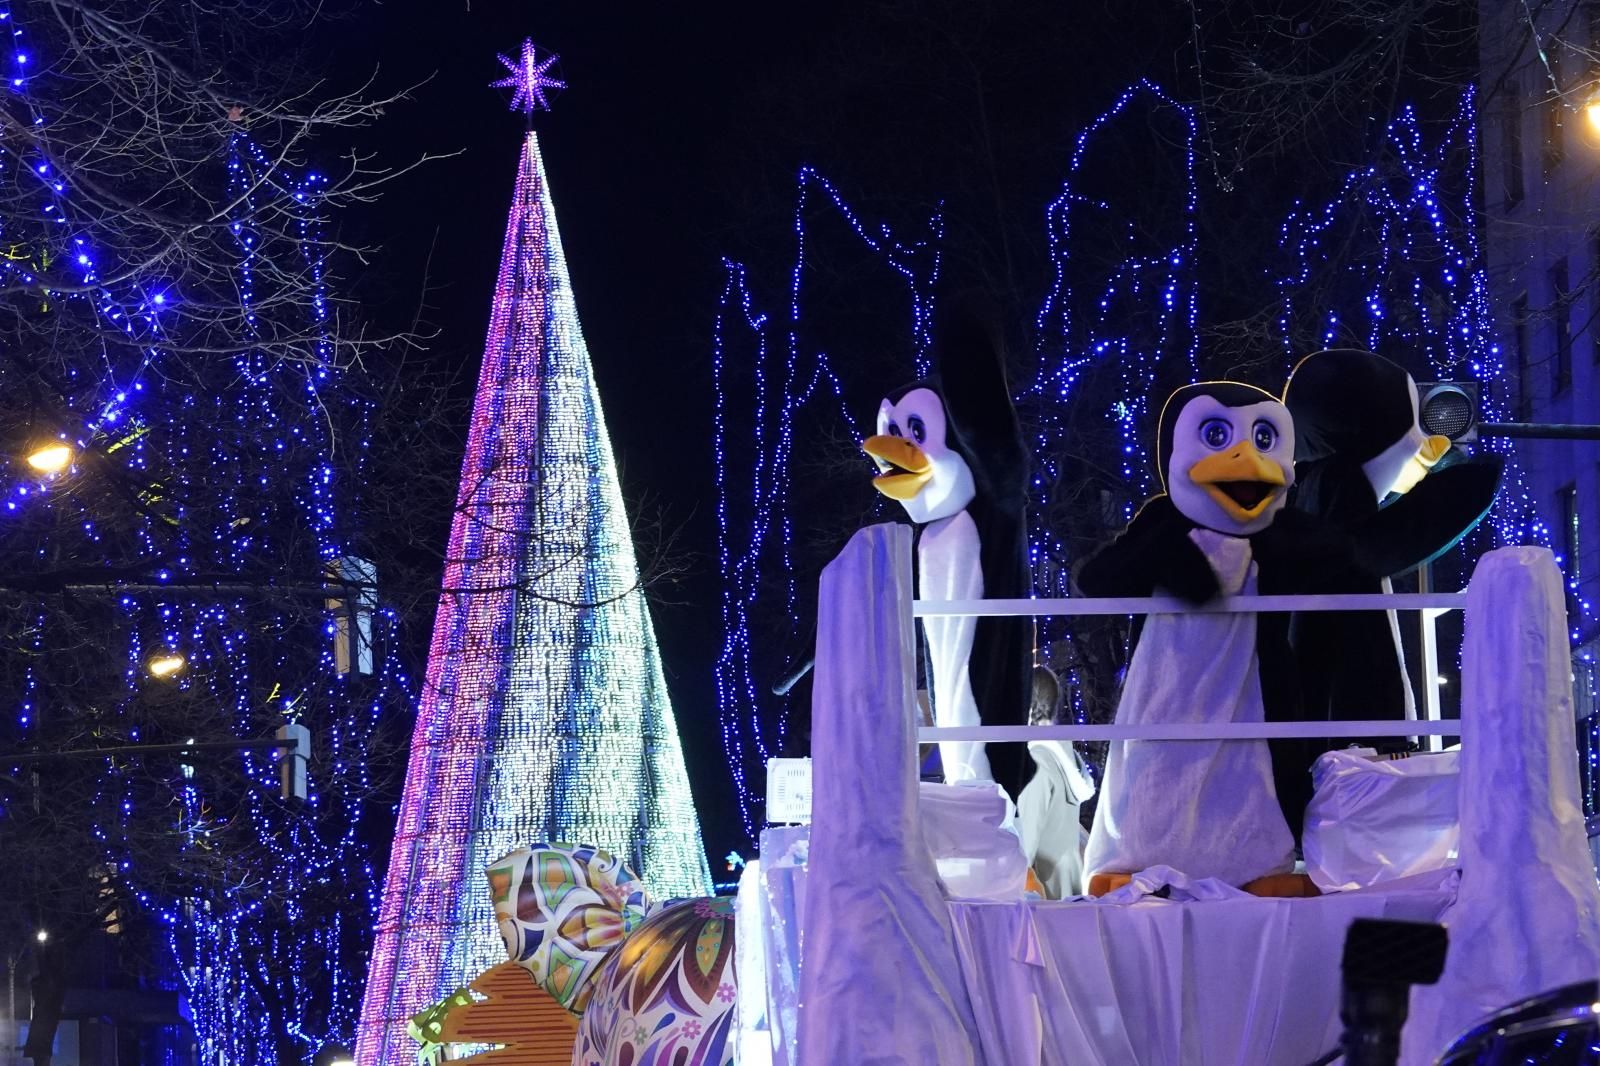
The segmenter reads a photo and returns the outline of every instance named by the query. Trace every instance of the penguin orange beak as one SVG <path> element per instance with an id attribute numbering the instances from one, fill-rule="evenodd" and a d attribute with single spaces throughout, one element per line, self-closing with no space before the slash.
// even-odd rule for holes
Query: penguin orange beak
<path id="1" fill-rule="evenodd" d="M 1285 491 L 1288 482 L 1283 469 L 1248 444 L 1241 444 L 1230 451 L 1210 455 L 1191 466 L 1188 472 L 1189 480 L 1204 488 L 1230 518 L 1245 524 L 1259 517 L 1275 499 Z"/>
<path id="2" fill-rule="evenodd" d="M 917 445 L 907 438 L 889 435 L 876 435 L 863 442 L 863 451 L 874 459 L 882 473 L 873 480 L 874 487 L 884 495 L 902 502 L 914 498 L 931 478 L 933 473 L 932 463 Z"/>

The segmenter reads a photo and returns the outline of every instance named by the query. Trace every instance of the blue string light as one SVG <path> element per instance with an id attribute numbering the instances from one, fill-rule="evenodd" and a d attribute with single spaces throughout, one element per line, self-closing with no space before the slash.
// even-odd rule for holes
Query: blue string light
<path id="1" fill-rule="evenodd" d="M 150 705 L 149 657 L 156 651 L 182 651 L 186 670 L 167 683 L 174 696 L 214 711 L 211 722 L 184 721 L 205 739 L 262 737 L 284 721 L 301 720 L 314 731 L 315 769 L 304 805 L 294 810 L 278 799 L 279 766 L 271 755 L 251 750 L 182 766 L 169 791 L 151 791 L 137 760 L 105 760 L 81 816 L 100 853 L 83 857 L 122 885 L 137 909 L 163 929 L 170 958 L 154 981 L 187 992 L 201 1061 L 212 1066 L 283 1063 L 275 1027 L 289 1034 L 304 1058 L 353 1043 L 359 1007 L 358 971 L 376 909 L 377 879 L 361 836 L 373 783 L 368 762 L 382 718 L 410 704 L 414 689 L 389 656 L 378 655 L 375 676 L 359 683 L 339 671 L 331 639 L 337 601 L 302 609 L 265 586 L 297 572 L 315 586 L 330 564 L 353 553 L 350 502 L 363 485 L 372 405 L 338 367 L 328 292 L 328 180 L 276 162 L 240 128 L 223 145 L 235 266 L 236 314 L 221 306 L 234 354 L 184 355 L 185 292 L 179 278 L 128 279 L 72 203 L 70 179 L 14 142 L 0 148 L 0 164 L 33 176 L 38 220 L 7 218 L 0 279 L 31 284 L 56 275 L 70 279 L 68 291 L 43 291 L 41 299 L 116 339 L 78 360 L 64 360 L 63 440 L 134 485 L 143 512 L 129 542 L 104 536 L 94 493 L 73 490 L 102 473 L 81 466 L 43 477 L 8 462 L 0 486 L 13 544 L 53 527 L 36 552 L 150 569 L 114 597 L 109 640 L 125 642 L 113 693 L 73 692 L 72 705 L 96 699 L 99 735 L 128 743 L 174 739 Z M 29 660 L 8 698 L 16 713 L 0 733 L 0 747 L 21 751 L 48 740 L 67 658 L 84 652 L 50 646 L 57 606 L 47 602 L 34 611 Z M 212 872 L 191 878 L 145 853 L 153 835 L 172 835 L 183 862 Z M 21 69 L 41 66 L 18 46 L 11 89 L 37 125 L 45 122 Z M 381 607 L 372 618 L 372 639 L 379 649 L 392 643 L 398 619 Z M 0 9 L 0 24 L 22 39 L 9 10 Z M 205 590 L 232 581 L 246 592 Z"/>
<path id="2" fill-rule="evenodd" d="M 845 390 L 833 360 L 806 335 L 802 313 L 803 278 L 809 265 L 807 218 L 815 196 L 831 209 L 828 216 L 843 221 L 855 240 L 904 284 L 908 299 L 912 368 L 918 377 L 927 373 L 943 214 L 933 213 L 913 239 L 901 239 L 886 224 L 866 225 L 833 184 L 808 165 L 800 170 L 795 213 L 796 258 L 791 274 L 787 321 L 775 326 L 755 305 L 745 267 L 727 259 L 713 337 L 713 376 L 716 391 L 714 445 L 717 483 L 718 551 L 722 575 L 723 644 L 715 668 L 720 729 L 737 793 L 742 825 L 753 842 L 759 830 L 765 763 L 785 749 L 792 696 L 774 696 L 769 689 L 782 667 L 794 665 L 756 640 L 755 614 L 780 602 L 787 619 L 799 618 L 801 590 L 796 577 L 790 491 L 796 416 L 815 405 L 828 405 L 859 440 L 864 427 L 855 413 L 845 404 Z M 781 328 L 783 365 L 775 366 L 770 334 Z M 732 422 L 729 411 L 736 405 L 753 413 L 749 421 Z M 795 634 L 796 652 L 805 634 Z"/>
<path id="3" fill-rule="evenodd" d="M 1067 595 L 1069 550 L 1043 522 L 1048 490 L 1062 474 L 1061 463 L 1088 459 L 1121 475 L 1123 513 L 1155 489 L 1149 454 L 1152 389 L 1161 374 L 1193 380 L 1200 374 L 1196 172 L 1197 116 L 1150 81 L 1139 81 L 1077 136 L 1063 187 L 1045 212 L 1054 278 L 1039 313 L 1035 374 L 1016 399 L 1035 437 L 1034 522 L 1031 543 L 1037 593 Z M 1347 173 L 1337 195 L 1321 205 L 1296 204 L 1280 228 L 1279 243 L 1293 265 L 1277 279 L 1285 375 L 1295 359 L 1317 346 L 1354 342 L 1411 363 L 1418 378 L 1473 379 L 1483 384 L 1484 420 L 1503 420 L 1507 408 L 1505 362 L 1496 331 L 1474 204 L 1476 125 L 1474 96 L 1468 90 L 1454 118 L 1434 140 L 1415 111 L 1406 107 L 1389 127 L 1376 163 Z M 714 339 L 719 546 L 724 582 L 724 646 L 716 671 L 721 724 L 747 833 L 754 831 L 762 764 L 779 749 L 787 726 L 788 703 L 768 693 L 751 621 L 763 609 L 796 618 L 788 479 L 796 411 L 831 395 L 843 427 L 859 438 L 864 428 L 844 405 L 840 380 L 825 356 L 802 345 L 801 278 L 808 261 L 803 208 L 813 183 L 820 184 L 873 250 L 915 248 L 916 256 L 884 256 L 918 294 L 912 318 L 919 371 L 924 370 L 940 233 L 936 218 L 927 240 L 904 246 L 876 244 L 833 190 L 808 170 L 801 173 L 785 367 L 769 368 L 770 322 L 754 305 L 744 266 L 727 262 Z M 1174 231 L 1100 268 L 1078 246 L 1089 226 L 1121 226 L 1136 249 L 1133 212 L 1084 192 L 1100 139 L 1124 123 L 1175 122 L 1177 135 L 1163 141 L 1182 153 L 1183 181 Z M 1468 560 L 1495 544 L 1551 542 L 1511 448 L 1498 440 L 1481 444 L 1508 457 L 1505 487 L 1491 520 L 1465 544 Z M 1067 456 L 1068 415 L 1084 398 L 1084 376 L 1109 370 L 1117 374 L 1121 397 L 1096 415 L 1114 428 L 1115 456 Z M 1334 248 L 1342 255 L 1332 299 L 1313 283 L 1328 281 Z M 733 396 L 748 395 L 749 425 L 733 423 Z M 750 393 L 739 394 L 730 367 L 751 367 Z M 1600 738 L 1590 736 L 1586 764 L 1600 772 Z M 1078 685 L 1070 685 L 1076 718 L 1085 718 Z M 1580 622 L 1586 628 L 1594 608 L 1579 597 Z M 733 440 L 740 442 L 743 467 L 733 465 Z M 1597 771 L 1586 788 L 1593 812 Z M 1040 641 L 1070 637 L 1049 628 Z M 731 354 L 736 336 L 746 348 L 738 358 Z"/>
<path id="4" fill-rule="evenodd" d="M 1018 398 L 1018 408 L 1034 431 L 1034 470 L 1030 548 L 1036 594 L 1047 596 L 1070 595 L 1070 550 L 1049 523 L 1050 493 L 1070 464 L 1117 471 L 1128 489 L 1121 505 L 1124 518 L 1130 517 L 1135 503 L 1156 491 L 1148 447 L 1152 402 L 1159 403 L 1158 375 L 1164 367 L 1183 366 L 1187 382 L 1198 374 L 1197 208 L 1196 165 L 1197 117 L 1192 109 L 1174 100 L 1156 84 L 1143 78 L 1122 92 L 1112 105 L 1078 134 L 1062 187 L 1045 211 L 1053 276 L 1051 286 L 1036 318 L 1036 364 L 1032 381 Z M 1101 157 L 1100 141 L 1132 123 L 1137 130 L 1174 125 L 1176 136 L 1163 142 L 1181 145 L 1183 179 L 1175 225 L 1169 235 L 1140 235 L 1135 229 L 1144 205 L 1111 203 L 1086 194 L 1087 168 Z M 1115 371 L 1119 398 L 1098 415 L 1115 430 L 1112 454 L 1091 454 L 1068 435 L 1073 407 L 1081 405 L 1084 377 Z M 1091 224 L 1125 233 L 1128 252 L 1103 265 L 1095 265 L 1082 242 L 1095 239 L 1084 232 Z M 1068 712 L 1080 723 L 1089 717 L 1075 665 L 1066 670 Z M 1039 643 L 1074 639 L 1061 620 L 1041 619 Z"/>
<path id="5" fill-rule="evenodd" d="M 1286 364 L 1302 353 L 1291 338 L 1319 330 L 1322 345 L 1355 342 L 1409 364 L 1415 377 L 1479 381 L 1483 421 L 1508 421 L 1518 383 L 1508 376 L 1480 242 L 1481 223 L 1474 200 L 1478 166 L 1475 91 L 1469 88 L 1440 136 L 1431 142 L 1415 109 L 1405 107 L 1388 127 L 1376 163 L 1348 172 L 1336 197 L 1316 206 L 1297 204 L 1280 231 L 1280 246 L 1294 257 L 1295 268 L 1277 280 L 1282 298 L 1281 326 Z M 1556 548 L 1569 590 L 1570 638 L 1576 644 L 1593 626 L 1596 608 L 1582 593 L 1576 559 L 1567 559 L 1558 546 L 1567 544 L 1540 518 L 1529 482 L 1509 441 L 1491 438 L 1476 445 L 1506 457 L 1500 497 L 1487 522 L 1463 543 L 1461 579 L 1481 552 L 1500 545 L 1533 543 Z M 1586 815 L 1600 814 L 1600 716 L 1590 716 L 1579 733 Z M 1311 288 L 1324 275 L 1331 248 L 1346 257 L 1335 289 Z M 1574 679 L 1594 700 L 1595 674 L 1580 651 Z M 1367 253 L 1350 257 L 1352 247 Z"/>
<path id="6" fill-rule="evenodd" d="M 1431 143 L 1416 110 L 1406 106 L 1388 127 L 1374 164 L 1350 170 L 1333 199 L 1313 207 L 1298 202 L 1280 228 L 1280 247 L 1292 256 L 1295 267 L 1277 280 L 1282 303 L 1279 321 L 1287 369 L 1304 351 L 1296 339 L 1315 333 L 1324 347 L 1349 341 L 1401 360 L 1419 378 L 1480 381 L 1484 421 L 1503 421 L 1509 407 L 1502 345 L 1497 338 L 1489 282 L 1482 264 L 1478 221 L 1472 195 L 1476 180 L 1476 117 L 1474 92 L 1469 88 L 1440 136 Z M 1507 470 L 1500 498 L 1488 524 L 1494 538 L 1469 541 L 1469 556 L 1496 544 L 1551 543 L 1550 529 L 1540 520 L 1511 445 L 1496 438 L 1478 445 L 1506 456 Z M 1343 258 L 1337 286 L 1313 288 L 1335 248 Z"/>

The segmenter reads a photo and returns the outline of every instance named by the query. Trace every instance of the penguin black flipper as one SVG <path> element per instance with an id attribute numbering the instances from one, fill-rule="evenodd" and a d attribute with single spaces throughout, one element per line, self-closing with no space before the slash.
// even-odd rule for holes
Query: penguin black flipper
<path id="1" fill-rule="evenodd" d="M 1348 529 L 1364 570 L 1383 578 L 1403 573 L 1433 561 L 1454 546 L 1484 518 L 1495 502 L 1504 463 L 1497 455 L 1480 455 L 1433 472 L 1394 502 L 1380 508 Z"/>
<path id="2" fill-rule="evenodd" d="M 1004 347 L 992 318 L 973 297 L 961 300 L 940 324 L 940 334 L 932 355 L 933 370 L 942 384 L 942 394 L 951 420 L 975 466 L 974 474 L 1002 500 L 1018 498 L 1025 507 L 1029 453 L 1014 406 L 1005 371 Z"/>
<path id="3" fill-rule="evenodd" d="M 1074 573 L 1074 583 L 1082 595 L 1093 597 L 1136 597 L 1152 595 L 1158 588 L 1190 602 L 1201 604 L 1219 595 L 1218 581 L 1200 548 L 1187 536 L 1195 524 L 1181 513 L 1164 493 L 1147 501 L 1120 535 L 1082 560 Z"/>
<path id="4" fill-rule="evenodd" d="M 1378 578 L 1363 571 L 1348 537 L 1328 522 L 1288 507 L 1279 514 L 1271 526 L 1251 538 L 1252 554 L 1259 568 L 1258 592 L 1263 595 L 1281 595 L 1337 593 L 1376 587 Z M 1320 659 L 1311 660 L 1291 642 L 1291 616 L 1282 612 L 1267 612 L 1257 615 L 1257 660 L 1266 722 L 1298 722 L 1308 715 L 1307 668 L 1319 673 L 1326 664 Z M 1301 839 L 1305 810 L 1312 796 L 1311 764 L 1329 746 L 1321 740 L 1282 738 L 1269 741 L 1276 795 L 1295 840 Z M 1349 614 L 1293 616 L 1336 627 L 1330 632 L 1338 638 L 1347 633 Z M 1382 638 L 1388 639 L 1387 622 L 1379 612 Z M 1322 644 L 1313 645 L 1318 653 L 1329 650 Z M 1397 671 L 1393 680 L 1403 683 Z"/>

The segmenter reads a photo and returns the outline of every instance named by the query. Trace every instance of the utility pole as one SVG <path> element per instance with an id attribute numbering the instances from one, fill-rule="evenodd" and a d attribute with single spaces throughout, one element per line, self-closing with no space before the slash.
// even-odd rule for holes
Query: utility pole
<path id="1" fill-rule="evenodd" d="M 4 1063 L 9 1066 L 13 1058 L 13 1052 L 17 1045 L 16 984 L 16 975 L 21 956 L 19 952 L 8 952 L 7 958 L 8 976 L 8 1008 L 4 1033 L 5 1047 Z"/>

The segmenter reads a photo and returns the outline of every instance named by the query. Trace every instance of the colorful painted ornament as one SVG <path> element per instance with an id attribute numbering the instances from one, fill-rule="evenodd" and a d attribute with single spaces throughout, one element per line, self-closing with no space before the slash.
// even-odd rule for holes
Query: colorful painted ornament
<path id="1" fill-rule="evenodd" d="M 499 927 L 510 958 L 527 969 L 558 1002 L 580 1017 L 572 1066 L 733 1066 L 736 988 L 734 918 L 730 900 L 701 898 L 660 905 L 652 901 L 626 864 L 598 849 L 555 844 L 517 849 L 487 870 Z"/>

